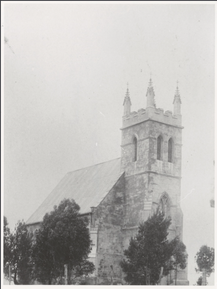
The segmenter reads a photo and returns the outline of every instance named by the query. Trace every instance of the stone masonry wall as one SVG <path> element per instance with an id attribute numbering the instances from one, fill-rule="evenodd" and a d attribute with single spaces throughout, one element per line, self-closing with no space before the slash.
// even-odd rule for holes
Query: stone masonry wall
<path id="1" fill-rule="evenodd" d="M 154 211 L 158 206 L 159 200 L 163 193 L 168 193 L 171 203 L 170 212 L 172 219 L 172 223 L 170 232 L 171 238 L 177 231 L 182 238 L 182 221 L 183 217 L 180 205 L 181 179 L 181 164 L 182 128 L 179 123 L 175 122 L 166 123 L 162 123 L 157 119 L 148 119 L 143 122 L 138 123 L 134 122 L 132 126 L 122 128 L 122 163 L 121 161 L 122 170 L 125 170 L 126 205 L 124 225 L 124 247 L 128 245 L 131 235 L 135 235 L 136 229 L 141 221 L 145 221 L 148 217 L 150 213 Z M 162 160 L 157 160 L 157 138 L 160 134 L 163 138 L 162 151 Z M 168 162 L 168 141 L 171 137 L 173 141 L 173 162 Z M 134 136 L 136 136 L 138 145 L 137 152 L 137 160 L 133 161 L 134 146 L 133 141 Z"/>
<path id="2" fill-rule="evenodd" d="M 152 188 L 153 192 L 152 196 L 153 208 L 157 208 L 161 197 L 163 193 L 167 193 L 169 197 L 170 201 L 170 215 L 172 219 L 172 223 L 170 227 L 171 233 L 171 237 L 175 237 L 174 236 L 176 232 L 180 234 L 180 237 L 182 237 L 182 223 L 183 215 L 180 206 L 180 178 L 173 177 L 151 173 L 150 176 L 150 185 Z"/>
<path id="3" fill-rule="evenodd" d="M 182 129 L 177 127 L 165 125 L 165 124 L 154 122 L 150 122 L 149 129 L 150 142 L 149 159 L 149 170 L 154 171 L 161 173 L 178 176 L 181 176 L 181 158 L 182 136 Z M 160 134 L 163 138 L 163 152 L 161 161 L 157 160 L 157 138 Z M 173 140 L 173 159 L 172 163 L 168 163 L 168 141 L 171 137 Z"/>
<path id="4" fill-rule="evenodd" d="M 112 284 L 116 280 L 121 280 L 122 274 L 120 266 L 120 262 L 122 259 L 123 253 L 123 249 L 122 245 L 123 237 L 121 229 L 124 217 L 125 189 L 124 174 L 121 177 L 104 199 L 96 209 L 94 213 L 95 225 L 98 229 L 97 252 L 96 268 L 97 282 L 99 284 Z"/>
<path id="5" fill-rule="evenodd" d="M 126 190 L 126 205 L 125 203 L 126 212 L 124 222 L 124 227 L 129 227 L 138 226 L 139 223 L 144 220 L 144 210 L 145 200 L 148 196 L 149 195 L 148 186 L 148 175 L 146 174 L 137 174 L 139 175 L 135 175 L 127 177 L 126 178 L 126 182 L 125 186 Z"/>
<path id="6" fill-rule="evenodd" d="M 144 172 L 147 168 L 148 163 L 149 147 L 149 130 L 150 124 L 147 120 L 147 122 L 142 123 L 139 125 L 135 125 L 131 127 L 127 128 L 122 131 L 122 142 L 121 146 L 122 150 L 121 167 L 125 172 L 126 176 L 138 173 Z M 138 146 L 137 151 L 137 161 L 133 162 L 134 149 L 133 140 L 134 136 L 138 137 L 137 138 L 137 142 Z"/>

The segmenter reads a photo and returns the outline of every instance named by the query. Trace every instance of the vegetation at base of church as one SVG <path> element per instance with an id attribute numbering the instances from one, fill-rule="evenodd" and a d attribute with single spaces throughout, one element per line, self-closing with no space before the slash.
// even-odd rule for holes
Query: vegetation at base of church
<path id="1" fill-rule="evenodd" d="M 197 286 L 201 286 L 202 284 L 202 276 L 200 276 L 197 281 Z"/>
<path id="2" fill-rule="evenodd" d="M 4 273 L 7 274 L 7 268 L 9 264 L 11 257 L 11 248 L 10 243 L 11 245 L 10 238 L 10 234 L 11 236 L 10 230 L 8 226 L 8 222 L 6 217 L 4 215 Z"/>
<path id="3" fill-rule="evenodd" d="M 86 217 L 81 217 L 79 213 L 80 208 L 78 204 L 76 204 L 74 200 L 65 199 L 57 206 L 55 206 L 53 211 L 45 215 L 41 224 L 40 230 L 37 231 L 35 241 L 33 248 L 34 276 L 37 280 L 43 284 L 61 284 L 64 276 L 64 265 L 67 264 L 68 268 L 68 284 L 73 283 L 77 276 L 86 275 L 94 271 L 94 265 L 90 262 L 87 259 L 91 249 L 91 242 L 88 227 L 87 229 L 88 221 Z"/>
<path id="4" fill-rule="evenodd" d="M 204 281 L 206 284 L 206 277 L 211 275 L 210 274 L 213 272 L 214 272 L 214 257 L 215 253 L 214 252 L 214 248 L 209 247 L 205 245 L 204 244 L 196 254 L 195 258 L 198 268 L 195 268 L 196 272 L 202 273 L 204 274 Z M 200 277 L 198 280 L 201 278 L 201 282 L 203 278 L 203 277 Z"/>
<path id="5" fill-rule="evenodd" d="M 178 238 L 180 237 L 177 237 L 172 240 L 169 243 L 170 248 L 169 248 L 171 255 L 167 268 L 168 269 L 164 271 L 174 271 L 175 275 L 174 282 L 176 286 L 177 274 L 180 269 L 182 270 L 185 269 L 187 265 L 187 261 L 188 255 L 186 251 L 186 247 L 183 242 Z"/>
<path id="6" fill-rule="evenodd" d="M 45 215 L 40 228 L 34 236 L 28 232 L 27 228 L 24 222 L 19 220 L 12 234 L 8 226 L 7 218 L 4 216 L 4 275 L 9 280 L 9 271 L 11 272 L 11 276 L 15 284 L 31 284 L 35 279 L 43 284 L 65 284 L 64 273 L 64 265 L 68 265 L 68 284 L 77 282 L 77 278 L 81 276 L 86 277 L 95 270 L 93 263 L 87 260 L 91 247 L 91 242 L 88 228 L 87 227 L 88 221 L 86 217 L 82 217 L 79 212 L 80 208 L 73 200 L 64 199 L 59 206 L 55 206 L 53 211 Z"/>
<path id="7" fill-rule="evenodd" d="M 195 258 L 198 268 L 196 268 L 196 271 L 202 272 L 204 268 L 206 270 L 206 274 L 209 276 L 214 270 L 214 248 L 209 247 L 205 245 L 204 244 L 196 254 Z"/>
<path id="8" fill-rule="evenodd" d="M 29 284 L 31 280 L 31 273 L 32 269 L 31 262 L 31 256 L 32 240 L 30 235 L 27 230 L 25 223 L 22 221 L 18 221 L 18 222 L 13 233 L 10 232 L 8 225 L 7 219 L 8 218 L 4 217 L 4 274 L 6 278 L 9 278 L 9 267 L 10 265 L 11 277 L 13 278 L 14 284 Z M 19 276 L 19 281 L 18 283 L 17 276 Z"/>
<path id="9" fill-rule="evenodd" d="M 161 277 L 167 275 L 172 269 L 176 272 L 180 269 L 185 269 L 187 262 L 186 246 L 180 241 L 178 237 L 175 238 L 171 241 L 168 240 L 168 229 L 171 223 L 170 219 L 164 217 L 164 213 L 156 212 L 144 223 L 140 224 L 138 232 L 136 236 L 131 238 L 128 249 L 124 251 L 125 259 L 121 262 L 121 266 L 125 274 L 125 281 L 131 285 L 155 285 L 160 283 Z"/>

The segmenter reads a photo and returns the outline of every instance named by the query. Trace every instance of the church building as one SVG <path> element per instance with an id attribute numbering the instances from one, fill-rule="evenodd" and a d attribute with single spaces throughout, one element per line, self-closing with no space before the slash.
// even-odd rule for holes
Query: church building
<path id="1" fill-rule="evenodd" d="M 169 239 L 173 238 L 178 235 L 182 241 L 183 227 L 183 214 L 180 206 L 181 188 L 182 129 L 181 102 L 178 86 L 173 101 L 174 108 L 173 113 L 156 107 L 154 90 L 151 79 L 146 93 L 147 103 L 146 108 L 131 112 L 131 101 L 128 88 L 123 103 L 124 108 L 121 132 L 122 136 L 121 147 L 121 157 L 113 160 L 67 173 L 41 205 L 28 220 L 27 224 L 30 230 L 34 231 L 39 228 L 45 214 L 53 210 L 54 205 L 58 205 L 64 198 L 74 199 L 80 206 L 80 213 L 89 217 L 89 228 L 93 245 L 89 258 L 94 264 L 96 269 L 94 275 L 97 284 L 102 284 L 106 279 L 118 283 L 124 283 L 124 274 L 121 269 L 120 262 L 124 257 L 124 250 L 128 248 L 130 238 L 137 233 L 139 224 L 144 221 L 158 208 L 167 216 L 171 217 L 172 223 L 169 229 Z M 187 269 L 178 272 L 176 285 L 188 285 L 187 276 Z M 175 285 L 175 280 L 171 276 L 162 278 L 161 285 Z"/>

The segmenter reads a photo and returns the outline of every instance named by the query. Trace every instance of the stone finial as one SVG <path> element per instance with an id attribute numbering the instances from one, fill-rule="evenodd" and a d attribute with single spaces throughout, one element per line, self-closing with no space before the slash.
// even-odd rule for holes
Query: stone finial
<path id="1" fill-rule="evenodd" d="M 150 107 L 156 108 L 155 100 L 154 96 L 155 98 L 154 87 L 153 89 L 152 79 L 150 78 L 149 84 L 146 95 L 147 97 L 147 108 Z"/>
<path id="2" fill-rule="evenodd" d="M 178 82 L 177 81 L 177 85 L 176 89 L 173 103 L 174 105 L 174 115 L 181 115 L 181 100 L 178 86 Z"/>
<path id="3" fill-rule="evenodd" d="M 123 107 L 124 105 L 124 116 L 129 115 L 131 111 L 131 102 L 129 93 L 128 82 L 127 84 L 127 89 L 126 94 L 124 100 Z"/>

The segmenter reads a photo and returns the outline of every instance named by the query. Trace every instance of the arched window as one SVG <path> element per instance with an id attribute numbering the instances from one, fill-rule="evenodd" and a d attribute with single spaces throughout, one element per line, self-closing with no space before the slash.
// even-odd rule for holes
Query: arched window
<path id="1" fill-rule="evenodd" d="M 168 142 L 168 162 L 171 162 L 172 164 L 173 160 L 173 148 L 174 150 L 173 145 L 173 140 L 171 137 Z"/>
<path id="2" fill-rule="evenodd" d="M 158 135 L 157 142 L 157 158 L 158 160 L 162 160 L 162 147 L 163 139 L 161 135 L 159 137 Z"/>
<path id="3" fill-rule="evenodd" d="M 134 151 L 133 154 L 134 152 L 133 160 L 134 162 L 137 161 L 137 139 L 135 136 L 133 140 Z"/>
<path id="4" fill-rule="evenodd" d="M 170 201 L 169 197 L 167 193 L 163 193 L 163 194 L 160 199 L 158 207 L 158 211 L 164 215 L 166 219 L 167 218 L 170 217 Z"/>

